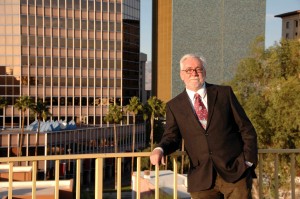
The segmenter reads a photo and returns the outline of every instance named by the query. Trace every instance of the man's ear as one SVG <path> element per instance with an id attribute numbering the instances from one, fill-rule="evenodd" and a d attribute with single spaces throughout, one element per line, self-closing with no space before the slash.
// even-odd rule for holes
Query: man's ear
<path id="1" fill-rule="evenodd" d="M 183 77 L 182 72 L 180 72 L 180 77 L 182 81 L 184 80 Z"/>

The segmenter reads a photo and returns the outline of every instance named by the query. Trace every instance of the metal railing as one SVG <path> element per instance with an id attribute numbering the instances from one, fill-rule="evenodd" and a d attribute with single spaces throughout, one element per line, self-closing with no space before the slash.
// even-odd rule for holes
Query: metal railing
<path id="1" fill-rule="evenodd" d="M 43 156 L 15 157 L 0 158 L 0 164 L 4 163 L 8 164 L 8 181 L 7 192 L 8 198 L 12 198 L 15 181 L 13 181 L 13 169 L 16 162 L 23 162 L 28 161 L 32 167 L 32 178 L 31 182 L 32 192 L 32 198 L 35 199 L 37 191 L 37 165 L 38 161 L 54 161 L 55 168 L 54 175 L 55 186 L 54 187 L 55 192 L 54 193 L 56 199 L 59 198 L 60 175 L 59 171 L 60 161 L 72 160 L 76 162 L 75 171 L 75 177 L 74 181 L 75 185 L 74 194 L 76 199 L 80 199 L 81 193 L 82 161 L 86 159 L 91 159 L 95 160 L 95 188 L 94 193 L 95 199 L 103 198 L 103 191 L 104 161 L 108 158 L 116 158 L 117 178 L 117 183 L 116 198 L 120 199 L 122 191 L 121 187 L 122 175 L 122 158 L 136 158 L 136 179 L 134 185 L 136 189 L 134 195 L 137 199 L 141 198 L 141 184 L 140 180 L 141 172 L 141 158 L 149 158 L 151 152 L 139 152 L 135 153 L 128 153 L 80 154 L 61 155 Z M 290 189 L 284 188 L 285 192 L 290 194 L 285 197 L 295 199 L 300 197 L 297 194 L 297 188 L 295 180 L 297 178 L 296 173 L 296 157 L 299 157 L 300 149 L 259 149 L 259 164 L 256 171 L 258 175 L 258 192 L 257 197 L 261 199 L 268 198 L 266 195 L 271 194 L 270 198 L 281 199 L 286 198 L 278 193 L 282 193 L 282 182 L 279 176 L 282 175 L 279 160 L 283 154 L 291 161 L 286 163 L 285 168 L 289 166 L 288 170 L 290 175 L 286 183 L 290 184 Z M 172 195 L 173 199 L 178 198 L 177 185 L 178 164 L 177 157 L 185 154 L 185 152 L 176 152 L 171 157 L 173 165 L 173 170 L 174 174 L 173 181 L 173 191 Z M 160 195 L 159 178 L 159 166 L 155 166 L 155 198 L 158 199 Z M 270 171 L 265 170 L 266 164 L 271 165 L 272 170 L 270 176 L 275 180 L 274 181 L 266 183 L 263 175 Z M 267 163 L 265 156 L 267 155 L 271 155 L 275 157 L 273 163 L 269 161 Z M 268 189 L 268 185 L 270 193 L 264 193 L 264 189 Z M 270 190 L 270 187 L 274 187 L 274 190 Z"/>

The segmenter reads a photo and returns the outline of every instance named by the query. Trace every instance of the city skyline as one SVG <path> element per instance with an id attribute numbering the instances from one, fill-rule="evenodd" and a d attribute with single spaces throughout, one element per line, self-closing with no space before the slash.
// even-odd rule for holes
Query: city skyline
<path id="1" fill-rule="evenodd" d="M 0 25 L 0 58 L 0 95 L 6 99 L 7 107 L 0 112 L 0 126 L 12 127 L 21 123 L 21 114 L 14 105 L 20 96 L 28 96 L 36 102 L 40 98 L 48 105 L 51 113 L 50 120 L 73 120 L 78 124 L 82 123 L 86 124 L 101 125 L 108 123 L 103 119 L 107 114 L 110 104 L 116 104 L 122 106 L 128 105 L 130 97 L 144 95 L 142 84 L 143 77 L 140 62 L 140 0 L 120 0 L 116 1 L 96 0 L 83 1 L 76 0 L 60 1 L 23 0 L 21 1 L 8 1 L 0 4 L 0 16 L 1 20 Z M 32 123 L 35 118 L 31 116 L 28 110 L 25 115 L 25 125 Z"/>

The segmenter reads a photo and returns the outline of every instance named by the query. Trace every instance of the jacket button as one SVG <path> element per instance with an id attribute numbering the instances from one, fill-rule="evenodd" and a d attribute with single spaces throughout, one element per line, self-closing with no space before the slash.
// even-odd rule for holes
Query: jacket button
<path id="1" fill-rule="evenodd" d="M 209 153 L 210 155 L 214 153 L 212 152 L 211 150 Z"/>
<path id="2" fill-rule="evenodd" d="M 205 136 L 208 136 L 208 133 L 205 133 Z"/>

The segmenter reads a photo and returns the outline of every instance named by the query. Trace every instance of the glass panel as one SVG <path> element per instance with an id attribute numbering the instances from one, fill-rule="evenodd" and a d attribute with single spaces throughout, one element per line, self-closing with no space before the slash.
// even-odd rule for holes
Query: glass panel
<path id="1" fill-rule="evenodd" d="M 45 57 L 45 66 L 51 66 L 51 58 L 47 57 Z"/>
<path id="2" fill-rule="evenodd" d="M 37 46 L 41 46 L 39 47 L 43 46 L 43 37 L 37 37 Z"/>
<path id="3" fill-rule="evenodd" d="M 82 87 L 86 87 L 87 85 L 87 79 L 86 78 L 82 78 L 82 82 L 81 85 Z"/>
<path id="4" fill-rule="evenodd" d="M 29 25 L 31 26 L 35 26 L 35 17 L 31 16 L 29 16 Z"/>
<path id="5" fill-rule="evenodd" d="M 73 78 L 67 78 L 67 86 L 73 86 Z"/>
<path id="6" fill-rule="evenodd" d="M 79 78 L 75 78 L 75 85 L 76 87 L 80 87 L 80 79 Z"/>
<path id="7" fill-rule="evenodd" d="M 65 86 L 65 77 L 61 77 L 59 78 L 60 82 L 60 86 Z"/>
<path id="8" fill-rule="evenodd" d="M 58 58 L 54 58 L 53 57 L 52 62 L 53 67 L 57 67 L 58 65 Z"/>
<path id="9" fill-rule="evenodd" d="M 42 77 L 38 77 L 37 80 L 37 85 L 42 86 L 43 84 L 43 78 Z M 34 77 L 30 77 L 30 85 L 34 86 L 35 84 L 35 78 Z"/>
<path id="10" fill-rule="evenodd" d="M 54 77 L 52 78 L 53 84 L 53 86 L 58 86 L 58 77 Z"/>
<path id="11" fill-rule="evenodd" d="M 45 86 L 51 86 L 51 78 L 49 77 L 45 77 Z"/>

